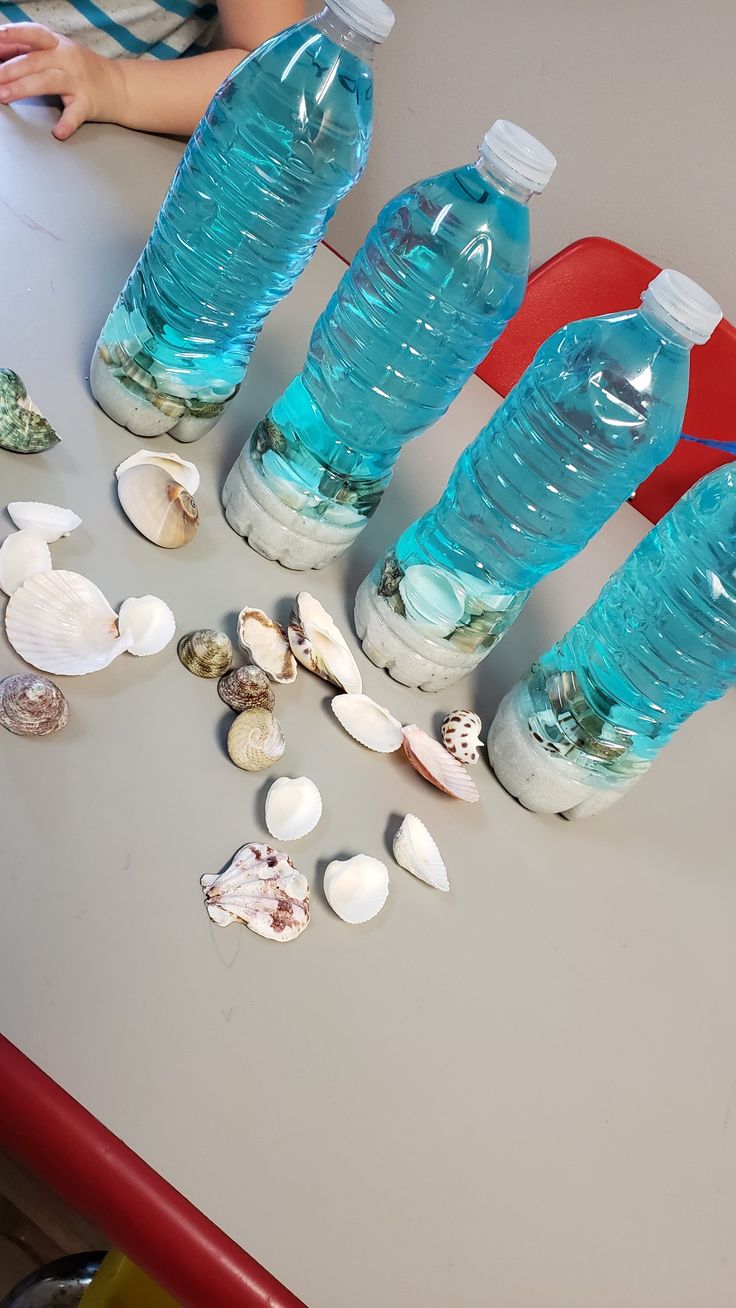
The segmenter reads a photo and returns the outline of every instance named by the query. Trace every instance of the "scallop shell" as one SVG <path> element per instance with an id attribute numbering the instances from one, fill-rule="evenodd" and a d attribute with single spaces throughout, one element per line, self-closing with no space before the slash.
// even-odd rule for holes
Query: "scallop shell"
<path id="1" fill-rule="evenodd" d="M 204 875 L 201 879 L 207 913 L 216 924 L 226 926 L 235 921 L 243 923 L 248 929 L 265 938 L 284 943 L 295 940 L 308 925 L 310 918 L 310 893 L 307 878 L 297 870 L 289 857 L 265 844 L 250 844 L 241 848 L 227 869 L 218 875 Z"/>
<path id="2" fill-rule="evenodd" d="M 25 661 L 46 672 L 70 675 L 80 675 L 105 668 L 129 646 L 130 636 L 119 635 L 116 614 L 99 589 L 85 577 L 71 571 L 55 570 L 31 577 L 9 600 L 5 618 L 7 635 L 13 647 Z"/>
<path id="3" fill-rule="evenodd" d="M 233 653 L 231 641 L 225 633 L 214 629 L 199 629 L 183 636 L 178 645 L 178 656 L 185 668 L 198 677 L 209 678 L 220 677 L 231 668 Z"/>
<path id="4" fill-rule="evenodd" d="M 393 852 L 397 863 L 423 881 L 433 887 L 443 891 L 449 891 L 449 883 L 445 864 L 436 843 L 425 825 L 414 814 L 407 814 L 393 839 Z"/>
<path id="5" fill-rule="evenodd" d="M 479 793 L 474 783 L 461 764 L 437 741 L 414 723 L 403 728 L 405 753 L 415 770 L 432 784 L 445 793 L 468 802 L 476 802 L 479 798 Z"/>
<path id="6" fill-rule="evenodd" d="M 14 734 L 25 736 L 45 736 L 61 730 L 68 722 L 69 711 L 67 702 L 61 691 L 48 678 L 32 673 L 10 675 L 0 681 L 0 724 Z"/>
<path id="7" fill-rule="evenodd" d="M 288 630 L 289 643 L 295 656 L 304 667 L 352 694 L 359 694 L 363 691 L 361 674 L 344 638 L 334 622 L 319 601 L 306 592 L 301 592 L 297 597 Z"/>
<path id="8" fill-rule="evenodd" d="M 132 523 L 147 539 L 164 548 L 178 548 L 188 543 L 195 536 L 199 523 L 198 509 L 190 493 L 161 467 L 149 463 L 132 466 L 118 478 L 118 495 L 122 508 Z"/>
<path id="9" fill-rule="evenodd" d="M 0 372 L 0 447 L 14 452 L 29 454 L 45 451 L 58 443 L 60 439 L 49 422 L 31 401 L 23 381 L 13 370 L 2 368 Z"/>
<path id="10" fill-rule="evenodd" d="M 48 543 L 52 543 L 69 534 L 81 524 L 82 519 L 72 511 L 58 506 L 37 502 L 13 502 L 7 505 L 8 514 L 18 529 L 31 531 L 39 535 Z"/>
<path id="11" fill-rule="evenodd" d="M 265 823 L 270 834 L 277 840 L 288 841 L 299 839 L 311 832 L 319 822 L 322 812 L 322 799 L 316 784 L 307 777 L 292 778 L 282 777 L 273 782 L 267 794 L 265 804 Z"/>
<path id="12" fill-rule="evenodd" d="M 30 578 L 40 573 L 51 571 L 53 565 L 48 545 L 42 536 L 30 531 L 15 531 L 7 536 L 0 547 L 0 588 L 10 597 Z"/>
<path id="13" fill-rule="evenodd" d="M 238 639 L 241 647 L 255 665 L 264 671 L 272 681 L 282 684 L 289 684 L 295 680 L 297 673 L 297 665 L 290 648 L 284 628 L 260 609 L 246 607 L 241 610 L 238 619 Z"/>
<path id="14" fill-rule="evenodd" d="M 325 869 L 323 886 L 325 895 L 334 912 L 349 924 L 361 924 L 370 920 L 380 912 L 386 902 L 389 891 L 389 875 L 386 866 L 379 860 L 363 854 L 359 854 L 347 860 L 332 860 Z"/>
<path id="15" fill-rule="evenodd" d="M 375 752 L 389 753 L 399 749 L 403 743 L 403 731 L 401 723 L 391 715 L 389 711 L 364 694 L 342 694 L 332 697 L 331 709 L 344 729 L 360 743 Z"/>
<path id="16" fill-rule="evenodd" d="M 128 639 L 128 650 L 133 655 L 141 657 L 150 656 L 160 652 L 172 641 L 176 628 L 174 613 L 163 600 L 151 595 L 140 597 L 130 597 L 123 602 L 118 613 L 118 628 L 122 637 Z"/>
<path id="17" fill-rule="evenodd" d="M 223 702 L 236 712 L 241 712 L 249 708 L 261 708 L 271 711 L 275 704 L 275 697 L 268 676 L 261 668 L 254 666 L 247 666 L 235 669 L 223 676 L 218 683 L 218 693 Z"/>
<path id="18" fill-rule="evenodd" d="M 254 772 L 266 769 L 279 761 L 285 751 L 286 743 L 280 725 L 272 714 L 267 710 L 259 708 L 246 709 L 236 717 L 229 730 L 227 740 L 228 753 L 232 761 L 243 770 Z"/>
<path id="19" fill-rule="evenodd" d="M 480 735 L 482 728 L 481 718 L 471 710 L 455 710 L 446 716 L 442 724 L 441 731 L 442 742 L 447 750 L 462 763 L 468 765 L 476 764 L 479 759 L 479 750 L 482 746 Z"/>
<path id="20" fill-rule="evenodd" d="M 200 473 L 194 464 L 185 460 L 175 453 L 160 453 L 141 450 L 132 455 L 121 463 L 116 470 L 117 480 L 131 468 L 143 465 L 160 467 L 174 480 L 184 487 L 191 496 L 195 496 L 200 484 Z M 184 412 L 184 406 L 181 406 L 181 412 Z"/>

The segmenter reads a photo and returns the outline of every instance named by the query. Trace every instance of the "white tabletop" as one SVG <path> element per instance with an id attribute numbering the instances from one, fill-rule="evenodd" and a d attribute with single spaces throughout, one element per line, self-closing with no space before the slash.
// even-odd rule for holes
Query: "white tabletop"
<path id="1" fill-rule="evenodd" d="M 150 661 L 124 657 L 94 677 L 58 679 L 70 700 L 72 721 L 60 736 L 32 742 L 0 734 L 3 849 L 0 888 L 2 1029 L 23 1051 L 313 1308 L 732 1308 L 736 1298 L 733 1214 L 736 1201 L 736 996 L 733 942 L 736 900 L 731 812 L 736 713 L 732 696 L 692 719 L 629 798 L 588 824 L 529 815 L 503 792 L 483 762 L 475 770 L 482 802 L 468 807 L 432 791 L 399 756 L 373 757 L 343 735 L 328 710 L 328 686 L 305 673 L 278 693 L 277 712 L 289 744 L 281 768 L 254 778 L 235 769 L 222 750 L 228 715 L 212 684 L 185 673 L 173 647 Z M 285 616 L 295 589 L 311 588 L 349 633 L 354 588 L 401 526 L 436 498 L 460 449 L 488 417 L 495 397 L 474 379 L 443 421 L 406 451 L 384 504 L 350 555 L 326 573 L 296 577 L 255 556 L 226 526 L 218 490 L 245 436 L 301 363 L 310 327 L 341 274 L 341 263 L 324 248 L 264 330 L 243 391 L 217 430 L 184 452 L 202 471 L 200 533 L 185 550 L 165 552 L 139 537 L 117 508 L 112 470 L 141 444 L 95 409 L 84 381 L 96 333 L 149 229 L 180 152 L 176 144 L 105 127 L 86 127 L 65 146 L 50 138 L 51 111 L 32 105 L 0 112 L 0 365 L 16 367 L 64 440 L 48 454 L 26 458 L 0 451 L 0 500 L 43 498 L 78 510 L 84 526 L 52 548 L 54 562 L 90 575 L 116 606 L 127 594 L 158 593 L 172 604 L 181 633 L 200 625 L 226 625 L 246 602 Z M 205 915 L 198 878 L 221 868 L 243 842 L 263 839 L 262 798 L 272 775 L 312 775 L 324 793 L 325 819 L 291 854 L 313 885 L 313 924 L 293 946 L 274 946 L 236 926 L 218 930 Z M 366 689 L 403 720 L 433 727 L 451 707 L 476 706 L 485 719 L 534 655 L 578 616 L 647 525 L 627 506 L 578 559 L 539 587 L 511 633 L 470 682 L 438 698 L 402 689 L 358 656 Z M 326 859 L 360 851 L 384 857 L 392 873 L 386 910 L 366 928 L 349 928 L 330 913 L 319 886 Z M 391 864 L 386 841 L 407 810 L 423 817 L 446 855 L 452 890 L 442 896 Z M 23 667 L 2 636 L 0 675 Z"/>

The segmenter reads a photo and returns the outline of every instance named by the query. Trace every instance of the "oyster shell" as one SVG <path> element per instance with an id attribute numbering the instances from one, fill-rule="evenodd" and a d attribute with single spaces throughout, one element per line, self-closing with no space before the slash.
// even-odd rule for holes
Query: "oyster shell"
<path id="1" fill-rule="evenodd" d="M 353 738 L 366 747 L 376 752 L 392 752 L 400 748 L 403 743 L 403 732 L 401 723 L 391 715 L 389 711 L 364 694 L 341 694 L 333 697 L 330 707 L 342 726 Z"/>
<path id="2" fill-rule="evenodd" d="M 49 545 L 62 537 L 67 536 L 81 524 L 82 519 L 72 511 L 58 506 L 37 502 L 13 502 L 7 505 L 8 513 L 18 530 L 29 530 L 41 536 Z"/>
<path id="3" fill-rule="evenodd" d="M 130 597 L 123 602 L 118 613 L 118 628 L 122 638 L 128 641 L 127 648 L 131 654 L 140 657 L 150 656 L 161 652 L 170 642 L 175 634 L 176 624 L 173 612 L 163 600 L 151 595 L 140 597 Z"/>
<path id="4" fill-rule="evenodd" d="M 0 447 L 14 452 L 29 454 L 45 451 L 61 440 L 51 425 L 32 402 L 20 377 L 12 369 L 0 368 Z"/>
<path id="5" fill-rule="evenodd" d="M 407 813 L 393 839 L 393 851 L 396 861 L 400 866 L 431 886 L 443 891 L 449 891 L 449 882 L 445 865 L 436 843 L 425 825 L 413 814 Z"/>
<path id="6" fill-rule="evenodd" d="M 238 638 L 240 646 L 254 664 L 265 672 L 270 680 L 282 684 L 289 684 L 295 680 L 297 673 L 297 666 L 283 627 L 268 616 L 262 609 L 244 607 L 238 616 Z"/>
<path id="7" fill-rule="evenodd" d="M 53 565 L 48 545 L 43 537 L 33 532 L 24 530 L 10 533 L 0 545 L 0 588 L 10 597 L 30 578 L 42 572 L 51 571 Z"/>
<path id="8" fill-rule="evenodd" d="M 209 678 L 220 677 L 231 668 L 233 652 L 231 641 L 225 633 L 214 629 L 199 629 L 183 636 L 178 645 L 178 656 L 185 668 L 198 677 Z"/>
<path id="9" fill-rule="evenodd" d="M 27 581 L 8 601 L 5 619 L 7 635 L 16 652 L 27 662 L 46 672 L 70 675 L 79 675 L 103 669 L 128 647 L 131 635 L 121 636 L 118 629 L 117 616 L 99 589 L 85 577 L 71 571 L 55 570 L 38 574 Z"/>
<path id="10" fill-rule="evenodd" d="M 130 456 L 119 465 L 116 470 L 116 476 L 118 480 L 130 468 L 143 465 L 160 467 L 174 480 L 184 487 L 190 496 L 195 496 L 200 484 L 200 475 L 198 470 L 192 462 L 185 460 L 175 453 L 161 453 L 142 450 Z"/>
<path id="11" fill-rule="evenodd" d="M 275 697 L 268 676 L 261 668 L 254 666 L 246 666 L 232 670 L 222 677 L 218 683 L 218 693 L 223 702 L 238 713 L 250 708 L 261 708 L 271 711 L 275 704 Z"/>
<path id="12" fill-rule="evenodd" d="M 67 701 L 61 691 L 48 678 L 32 673 L 10 675 L 0 681 L 0 724 L 14 734 L 25 736 L 44 736 L 59 731 L 67 724 L 69 713 Z"/>
<path id="13" fill-rule="evenodd" d="M 331 617 L 317 600 L 307 592 L 300 592 L 296 599 L 288 630 L 289 643 L 296 658 L 304 667 L 349 693 L 362 694 L 362 678 L 354 658 L 344 638 Z"/>
<path id="14" fill-rule="evenodd" d="M 475 784 L 462 765 L 437 741 L 414 723 L 403 728 L 405 753 L 415 770 L 432 784 L 445 793 L 468 802 L 478 802 L 479 793 Z"/>
<path id="15" fill-rule="evenodd" d="M 282 943 L 294 940 L 308 926 L 310 918 L 310 892 L 306 877 L 297 870 L 289 857 L 265 844 L 247 844 L 240 849 L 227 869 L 218 875 L 204 875 L 201 879 L 206 908 L 211 920 L 223 927 L 237 920 L 258 935 Z"/>
<path id="16" fill-rule="evenodd" d="M 199 523 L 198 509 L 190 493 L 161 467 L 145 462 L 129 468 L 118 478 L 118 495 L 123 510 L 140 533 L 162 548 L 178 548 L 188 543 L 196 534 Z"/>
<path id="17" fill-rule="evenodd" d="M 292 778 L 282 777 L 273 782 L 266 797 L 265 806 L 265 823 L 270 834 L 277 840 L 289 841 L 299 839 L 311 832 L 319 822 L 322 812 L 322 799 L 316 784 L 307 777 Z"/>
<path id="18" fill-rule="evenodd" d="M 334 912 L 349 924 L 361 924 L 370 920 L 380 912 L 386 902 L 389 891 L 389 875 L 386 866 L 379 860 L 363 854 L 359 854 L 347 860 L 332 860 L 325 869 L 323 883 L 325 895 Z"/>
<path id="19" fill-rule="evenodd" d="M 445 717 L 441 729 L 442 741 L 446 749 L 463 764 L 470 765 L 476 764 L 479 759 L 479 749 L 483 747 L 480 738 L 482 727 L 481 718 L 471 710 L 461 709 L 453 711 Z"/>
<path id="20" fill-rule="evenodd" d="M 280 726 L 273 714 L 263 708 L 251 708 L 245 710 L 236 717 L 229 730 L 227 740 L 227 750 L 232 761 L 243 770 L 254 772 L 266 769 L 279 761 L 285 751 L 286 743 Z"/>

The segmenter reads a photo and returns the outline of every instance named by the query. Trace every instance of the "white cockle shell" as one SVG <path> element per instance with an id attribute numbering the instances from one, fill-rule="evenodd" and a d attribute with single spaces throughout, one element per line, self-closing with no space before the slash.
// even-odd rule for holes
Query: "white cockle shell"
<path id="1" fill-rule="evenodd" d="M 141 450 L 130 456 L 119 465 L 116 470 L 116 476 L 118 480 L 130 468 L 142 465 L 153 465 L 161 468 L 171 477 L 186 489 L 191 496 L 195 496 L 200 484 L 200 475 L 198 470 L 192 462 L 185 460 L 175 453 L 161 453 L 145 450 Z"/>
<path id="2" fill-rule="evenodd" d="M 295 680 L 297 673 L 297 665 L 284 628 L 259 608 L 244 607 L 238 616 L 238 639 L 240 646 L 254 664 L 267 674 L 271 681 L 282 684 L 289 684 Z"/>
<path id="3" fill-rule="evenodd" d="M 397 863 L 431 886 L 443 891 L 449 891 L 449 882 L 445 865 L 437 845 L 424 823 L 413 814 L 407 814 L 393 839 L 393 852 Z"/>
<path id="4" fill-rule="evenodd" d="M 296 869 L 288 856 L 264 844 L 253 843 L 241 848 L 227 869 L 218 875 L 204 875 L 201 879 L 206 909 L 212 921 L 224 927 L 237 920 L 258 935 L 282 943 L 292 941 L 308 926 L 310 918 L 310 893 L 307 878 Z"/>
<path id="5" fill-rule="evenodd" d="M 31 531 L 39 535 L 48 543 L 54 543 L 62 537 L 67 536 L 81 524 L 82 519 L 73 511 L 57 506 L 40 502 L 10 502 L 7 507 L 9 515 L 18 529 Z"/>
<path id="6" fill-rule="evenodd" d="M 441 729 L 442 742 L 447 750 L 463 764 L 470 765 L 476 764 L 479 759 L 479 749 L 483 747 L 480 738 L 482 722 L 478 714 L 466 709 L 454 710 L 444 718 Z"/>
<path id="7" fill-rule="evenodd" d="M 0 588 L 10 597 L 30 578 L 40 573 L 51 571 L 53 565 L 47 542 L 40 534 L 26 530 L 10 532 L 0 546 Z"/>
<path id="8" fill-rule="evenodd" d="M 174 614 L 165 601 L 155 596 L 148 595 L 141 597 L 131 597 L 125 600 L 120 608 L 118 616 L 118 626 L 121 637 L 128 640 L 127 648 L 131 654 L 138 656 L 149 656 L 161 652 L 174 637 L 176 626 Z"/>
<path id="9" fill-rule="evenodd" d="M 289 643 L 296 658 L 304 667 L 349 693 L 358 694 L 362 693 L 362 678 L 354 658 L 341 632 L 320 602 L 307 592 L 300 592 L 296 599 L 288 630 Z"/>
<path id="10" fill-rule="evenodd" d="M 479 798 L 479 793 L 472 779 L 461 764 L 446 750 L 444 746 L 415 724 L 403 727 L 405 753 L 415 770 L 432 784 L 445 793 L 467 802 L 476 802 Z"/>
<path id="11" fill-rule="evenodd" d="M 270 834 L 277 840 L 290 841 L 302 838 L 316 827 L 322 814 L 322 801 L 320 793 L 315 783 L 306 777 L 293 778 L 283 777 L 274 781 L 267 794 L 265 804 L 265 823 Z"/>
<path id="12" fill-rule="evenodd" d="M 9 600 L 5 619 L 7 635 L 16 652 L 32 666 L 51 673 L 77 675 L 97 671 L 109 665 L 130 644 L 130 634 L 119 635 L 117 615 L 96 585 L 81 575 L 70 571 L 55 570 L 38 574 L 27 581 Z"/>
<path id="13" fill-rule="evenodd" d="M 364 694 L 346 694 L 335 695 L 331 701 L 331 709 L 342 726 L 353 738 L 367 748 L 377 752 L 388 753 L 399 749 L 403 742 L 403 732 L 401 723 L 391 715 L 389 711 Z"/>
<path id="14" fill-rule="evenodd" d="M 380 860 L 364 854 L 358 854 L 346 860 L 334 860 L 326 866 L 323 883 L 325 895 L 334 912 L 349 924 L 361 924 L 370 920 L 380 912 L 386 902 L 389 891 L 389 876 L 387 868 Z"/>

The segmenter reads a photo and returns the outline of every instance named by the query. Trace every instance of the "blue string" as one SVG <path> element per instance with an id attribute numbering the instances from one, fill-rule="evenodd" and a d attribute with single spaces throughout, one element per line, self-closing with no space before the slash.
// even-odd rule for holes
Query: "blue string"
<path id="1" fill-rule="evenodd" d="M 736 442 L 727 442 L 695 437 L 682 433 L 681 438 L 683 440 L 716 449 L 720 451 L 728 453 L 736 458 Z"/>

